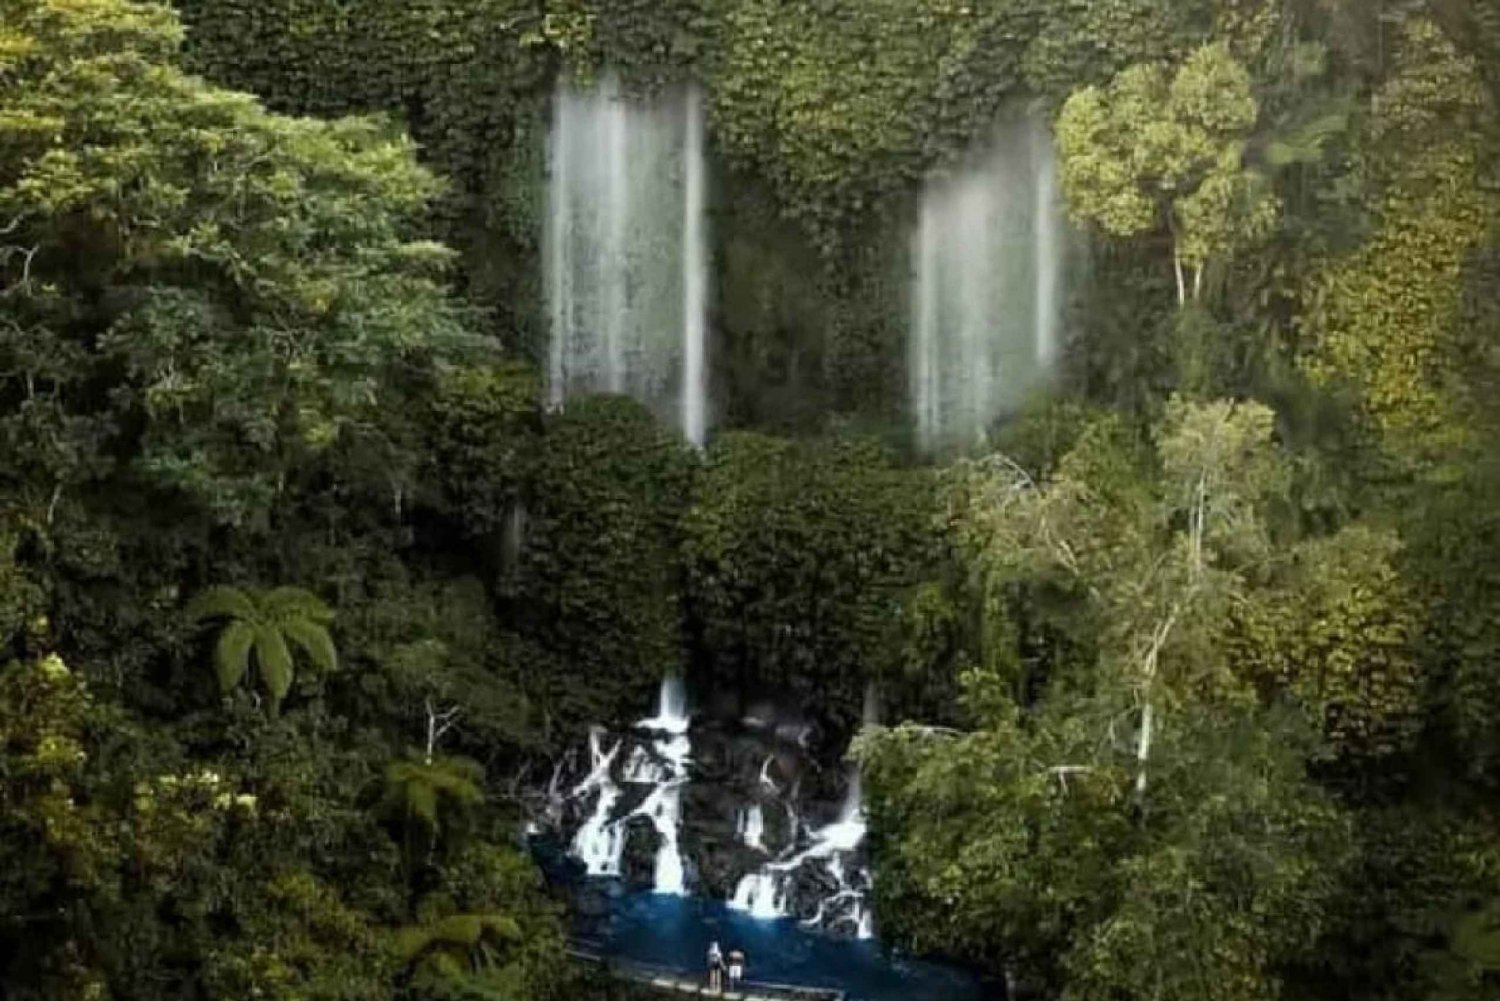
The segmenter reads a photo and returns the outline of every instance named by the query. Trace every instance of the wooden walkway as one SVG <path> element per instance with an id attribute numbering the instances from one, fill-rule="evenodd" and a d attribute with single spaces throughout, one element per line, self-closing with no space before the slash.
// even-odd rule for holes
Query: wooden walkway
<path id="1" fill-rule="evenodd" d="M 706 984 L 706 976 L 688 976 L 679 970 L 605 956 L 576 944 L 568 949 L 569 955 L 576 959 L 600 965 L 612 976 L 660 990 L 697 997 L 720 999 L 724 1001 L 847 1001 L 845 993 L 837 989 L 743 980 L 738 990 L 711 991 Z"/>

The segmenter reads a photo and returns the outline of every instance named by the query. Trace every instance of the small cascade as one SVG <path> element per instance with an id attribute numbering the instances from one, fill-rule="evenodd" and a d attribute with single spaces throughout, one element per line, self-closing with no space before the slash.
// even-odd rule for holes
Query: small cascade
<path id="1" fill-rule="evenodd" d="M 646 742 L 635 745 L 619 770 L 619 782 L 653 787 L 639 805 L 621 817 L 613 816 L 623 794 L 614 777 L 616 760 L 625 741 L 618 741 L 607 751 L 603 750 L 604 731 L 597 727 L 590 730 L 590 772 L 572 791 L 571 798 L 578 799 L 598 790 L 593 809 L 574 836 L 570 852 L 584 863 L 588 876 L 621 876 L 627 823 L 633 816 L 648 818 L 661 840 L 654 862 L 653 889 L 657 893 L 680 894 L 686 893 L 686 872 L 680 849 L 681 791 L 688 780 L 691 752 L 685 690 L 680 679 L 668 678 L 663 681 L 656 715 L 638 722 L 634 729 L 644 735 Z"/>
<path id="2" fill-rule="evenodd" d="M 787 916 L 783 881 L 774 873 L 765 871 L 746 875 L 738 884 L 729 906 L 733 909 L 745 912 L 754 918 L 770 920 Z"/>
<path id="3" fill-rule="evenodd" d="M 595 790 L 598 794 L 592 811 L 576 833 L 571 846 L 572 854 L 585 864 L 587 873 L 592 876 L 619 876 L 624 845 L 623 830 L 611 816 L 622 792 L 610 773 L 621 746 L 618 741 L 607 751 L 603 750 L 604 731 L 596 726 L 590 730 L 589 747 L 591 766 L 588 775 L 572 790 L 571 797 L 577 799 Z"/>
<path id="4" fill-rule="evenodd" d="M 933 176 L 925 188 L 911 242 L 913 271 L 908 371 L 910 401 L 920 445 L 928 450 L 976 445 L 996 419 L 1020 406 L 1028 393 L 1045 380 L 1057 355 L 1066 243 L 1051 136 L 1044 121 L 1023 119 L 1002 124 L 989 148 L 950 176 Z"/>
<path id="5" fill-rule="evenodd" d="M 549 401 L 557 409 L 576 393 L 627 393 L 651 407 L 663 420 L 676 424 L 693 444 L 702 445 L 708 425 L 707 330 L 708 288 L 707 180 L 703 111 L 697 90 L 682 88 L 647 97 L 627 94 L 616 74 L 605 72 L 591 88 L 560 80 L 554 99 L 548 150 L 548 196 L 544 262 L 550 330 Z"/>
<path id="6" fill-rule="evenodd" d="M 743 877 L 737 886 L 730 906 L 758 918 L 791 917 L 788 905 L 788 887 L 798 870 L 807 863 L 820 861 L 839 889 L 821 901 L 816 914 L 803 924 L 833 930 L 840 922 L 851 921 L 857 930 L 867 923 L 864 916 L 868 876 L 862 869 L 850 873 L 846 860 L 861 848 L 867 831 L 863 808 L 860 776 L 857 770 L 852 773 L 844 805 L 835 821 L 811 832 L 808 845 L 800 850 L 790 849 L 785 857 L 768 863 Z M 793 845 L 798 832 L 796 816 L 792 813 Z"/>
<path id="7" fill-rule="evenodd" d="M 872 885 L 865 853 L 867 827 L 858 768 L 847 770 L 842 803 L 833 811 L 825 799 L 805 800 L 804 789 L 822 787 L 817 760 L 800 747 L 809 728 L 806 720 L 771 706 L 743 729 L 709 720 L 693 730 L 681 680 L 664 679 L 654 713 L 613 738 L 598 726 L 589 732 L 586 774 L 567 792 L 558 792 L 560 770 L 549 784 L 549 798 L 559 802 L 544 815 L 561 814 L 579 825 L 569 844 L 589 876 L 613 877 L 662 895 L 687 895 L 690 878 L 697 893 L 728 898 L 728 907 L 759 919 L 792 918 L 805 926 L 842 935 L 869 937 L 875 928 L 868 903 Z M 695 773 L 695 741 L 704 768 L 716 773 L 728 767 L 730 777 L 714 779 L 717 789 L 694 788 L 692 818 L 683 818 L 688 786 Z M 872 689 L 865 698 L 864 722 L 879 722 L 879 694 Z"/>
<path id="8" fill-rule="evenodd" d="M 652 733 L 652 750 L 661 763 L 661 768 L 652 773 L 656 786 L 646 799 L 631 815 L 645 816 L 651 821 L 661 839 L 654 866 L 654 892 L 680 895 L 685 893 L 685 871 L 680 849 L 681 792 L 688 779 L 688 772 L 691 761 L 691 743 L 687 733 L 690 723 L 686 708 L 686 693 L 680 678 L 668 677 L 662 682 L 657 715 L 637 723 L 636 729 Z"/>
<path id="9" fill-rule="evenodd" d="M 779 787 L 770 774 L 770 769 L 774 761 L 774 756 L 767 756 L 761 768 L 759 776 L 759 781 L 762 786 L 770 790 L 772 794 L 780 793 Z"/>
<path id="10" fill-rule="evenodd" d="M 763 842 L 764 828 L 764 819 L 763 808 L 758 802 L 739 811 L 736 823 L 736 834 L 745 845 L 755 850 L 764 852 L 766 850 Z"/>

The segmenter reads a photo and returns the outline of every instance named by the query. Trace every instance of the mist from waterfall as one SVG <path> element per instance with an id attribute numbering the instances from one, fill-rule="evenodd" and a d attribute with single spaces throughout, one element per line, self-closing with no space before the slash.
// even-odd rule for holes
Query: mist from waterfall
<path id="1" fill-rule="evenodd" d="M 708 424 L 707 355 L 708 246 L 706 212 L 707 189 L 702 104 L 696 89 L 683 88 L 646 99 L 626 95 L 616 75 L 607 72 L 589 89 L 561 79 L 554 100 L 548 152 L 549 176 L 544 263 L 550 331 L 549 402 L 555 410 L 576 393 L 624 393 L 644 402 L 696 444 L 703 444 Z"/>
<path id="2" fill-rule="evenodd" d="M 912 277 L 908 372 L 910 401 L 919 445 L 926 452 L 979 445 L 992 421 L 1015 409 L 1047 375 L 1057 354 L 1066 245 L 1051 137 L 1044 121 L 1021 119 L 1000 125 L 989 146 L 953 174 L 928 179 L 911 243 Z"/>

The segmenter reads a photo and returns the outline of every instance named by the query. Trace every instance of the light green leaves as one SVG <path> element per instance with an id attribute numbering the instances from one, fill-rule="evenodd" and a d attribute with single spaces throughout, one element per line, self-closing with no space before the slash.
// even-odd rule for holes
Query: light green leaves
<path id="1" fill-rule="evenodd" d="M 1257 121 L 1258 111 L 1247 72 L 1221 43 L 1199 47 L 1174 72 L 1159 64 L 1139 64 L 1123 71 L 1105 88 L 1089 86 L 1075 92 L 1064 105 L 1056 124 L 1063 187 L 1073 218 L 1097 225 L 1109 235 L 1125 238 L 1166 230 L 1172 235 L 1178 264 L 1199 270 L 1210 259 L 1226 256 L 1265 238 L 1279 221 L 1279 203 L 1265 179 L 1243 163 L 1246 137 Z M 1187 294 L 1179 272 L 1179 292 L 1184 300 Z"/>
<path id="2" fill-rule="evenodd" d="M 20 294 L 10 301 L 42 318 L 56 357 L 66 345 L 87 344 L 74 365 L 37 388 L 80 409 L 85 398 L 112 401 L 104 416 L 145 419 L 131 463 L 159 485 L 181 490 L 230 523 L 263 517 L 291 466 L 331 446 L 351 423 L 368 419 L 380 404 L 387 367 L 420 352 L 423 359 L 471 346 L 465 312 L 442 283 L 452 252 L 415 236 L 416 222 L 443 186 L 416 162 L 414 143 L 383 120 L 290 118 L 267 113 L 252 96 L 213 88 L 174 65 L 182 29 L 169 5 L 118 0 L 10 0 L 0 46 L 0 227 L 10 227 L 0 255 L 0 287 Z M 23 288 L 16 248 L 28 254 Z M 36 386 L 43 371 L 34 365 L 24 374 Z M 88 333 L 75 329 L 86 312 Z"/>
<path id="3" fill-rule="evenodd" d="M 256 627 L 249 621 L 237 619 L 225 626 L 216 645 L 214 659 L 221 690 L 228 691 L 237 686 L 248 672 L 250 651 L 257 634 Z"/>

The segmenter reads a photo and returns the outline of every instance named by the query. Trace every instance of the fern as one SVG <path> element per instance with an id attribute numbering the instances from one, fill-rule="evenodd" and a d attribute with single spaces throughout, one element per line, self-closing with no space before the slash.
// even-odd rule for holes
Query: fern
<path id="1" fill-rule="evenodd" d="M 228 691 L 240 684 L 249 672 L 253 662 L 260 686 L 267 691 L 274 709 L 288 693 L 295 677 L 295 664 L 288 640 L 300 649 L 315 670 L 324 674 L 337 669 L 337 651 L 327 628 L 334 618 L 333 610 L 313 593 L 301 588 L 284 586 L 265 591 L 218 585 L 201 593 L 188 604 L 187 614 L 196 621 L 228 619 L 216 643 L 213 660 L 221 690 Z"/>
<path id="2" fill-rule="evenodd" d="M 299 646 L 318 670 L 325 673 L 330 673 L 337 669 L 337 652 L 327 629 L 321 624 L 303 619 L 292 619 L 285 622 L 283 629 L 285 636 Z"/>
<path id="3" fill-rule="evenodd" d="M 190 602 L 187 609 L 188 615 L 198 622 L 209 618 L 226 617 L 245 620 L 253 620 L 258 616 L 258 610 L 254 601 L 246 592 L 238 588 L 229 586 L 215 586 L 201 593 Z"/>
<path id="4" fill-rule="evenodd" d="M 509 915 L 494 913 L 460 913 L 448 915 L 430 923 L 398 929 L 395 934 L 395 948 L 398 956 L 416 971 L 447 978 L 494 968 L 506 947 L 522 940 L 523 934 L 518 922 Z"/>
<path id="5" fill-rule="evenodd" d="M 256 635 L 256 629 L 250 622 L 237 618 L 227 626 L 220 635 L 215 651 L 215 665 L 221 689 L 227 691 L 237 686 L 248 671 L 251 647 Z"/>
<path id="6" fill-rule="evenodd" d="M 407 758 L 393 762 L 386 769 L 387 804 L 407 816 L 414 816 L 433 831 L 441 830 L 440 805 L 452 809 L 463 809 L 476 804 L 483 798 L 481 784 L 484 769 L 475 762 L 460 757 L 436 757 L 430 762 L 414 752 Z"/>

